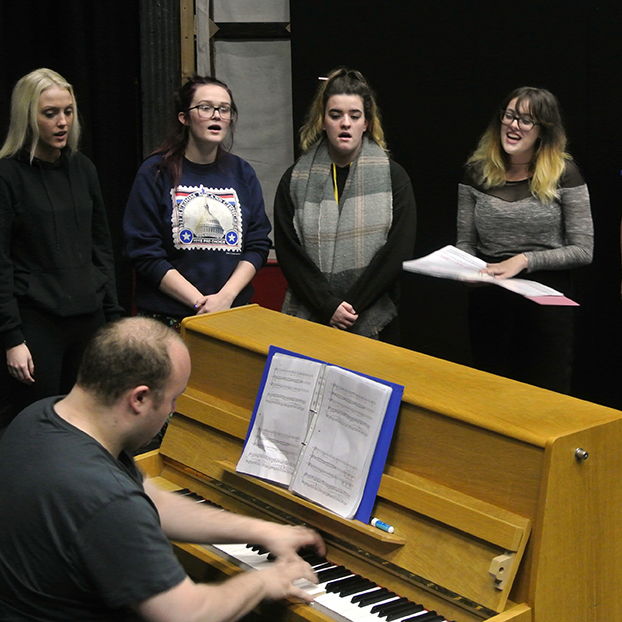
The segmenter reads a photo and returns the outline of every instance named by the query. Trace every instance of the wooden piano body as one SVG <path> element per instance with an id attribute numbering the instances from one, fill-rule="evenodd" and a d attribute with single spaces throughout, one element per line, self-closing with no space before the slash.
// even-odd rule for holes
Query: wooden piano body
<path id="1" fill-rule="evenodd" d="M 318 529 L 328 542 L 329 558 L 457 622 L 473 622 L 484 619 L 496 622 L 605 622 L 622 616 L 622 450 L 622 412 L 483 373 L 472 369 L 290 317 L 255 306 L 186 319 L 182 331 L 191 353 L 193 371 L 159 451 L 143 455 L 142 468 L 167 488 L 187 487 L 231 510 L 283 522 L 304 523 Z M 235 473 L 270 344 L 404 385 L 404 396 L 373 515 L 395 527 L 394 535 L 339 517 L 267 483 Z M 235 568 L 200 546 L 179 543 L 179 553 L 198 579 L 212 579 L 214 572 L 232 574 Z M 265 616 L 270 619 L 324 621 L 328 618 L 305 604 L 288 604 Z M 583 460 L 576 450 L 584 450 L 589 455 Z"/>

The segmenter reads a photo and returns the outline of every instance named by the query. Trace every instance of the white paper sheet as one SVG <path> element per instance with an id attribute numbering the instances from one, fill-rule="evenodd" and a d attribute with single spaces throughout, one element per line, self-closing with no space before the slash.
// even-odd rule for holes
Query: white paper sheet
<path id="1" fill-rule="evenodd" d="M 488 274 L 482 273 L 481 270 L 486 267 L 486 262 L 463 251 L 453 246 L 448 245 L 422 258 L 403 262 L 403 270 L 436 277 L 471 282 L 484 282 L 496 285 L 528 298 L 536 299 L 550 297 L 561 297 L 570 304 L 575 304 L 560 292 L 540 283 L 531 280 L 518 278 L 504 279 L 498 279 Z"/>
<path id="2" fill-rule="evenodd" d="M 311 405 L 323 364 L 303 358 L 287 356 L 279 353 L 274 355 L 251 433 L 237 466 L 237 471 L 270 480 L 280 484 L 289 485 L 311 421 Z"/>
<path id="3" fill-rule="evenodd" d="M 292 491 L 346 518 L 353 518 L 361 500 L 375 448 L 391 393 L 391 388 L 340 368 L 328 366 L 317 415 L 308 436 L 290 487 Z"/>

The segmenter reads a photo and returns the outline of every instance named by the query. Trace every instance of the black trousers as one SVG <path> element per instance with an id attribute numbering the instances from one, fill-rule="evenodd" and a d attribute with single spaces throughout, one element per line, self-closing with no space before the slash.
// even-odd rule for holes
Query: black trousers
<path id="1" fill-rule="evenodd" d="M 469 293 L 469 327 L 474 364 L 478 369 L 544 388 L 567 394 L 571 392 L 574 339 L 574 307 L 544 306 L 495 285 L 471 286 Z M 573 288 L 569 271 L 536 273 L 539 281 L 571 297 Z"/>
<path id="2" fill-rule="evenodd" d="M 103 311 L 70 317 L 59 317 L 33 307 L 19 307 L 22 323 L 21 328 L 33 358 L 35 383 L 29 385 L 19 382 L 9 375 L 6 366 L 6 359 L 1 363 L 0 378 L 0 428 L 5 427 L 23 408 L 36 401 L 46 397 L 68 393 L 75 382 L 84 347 L 91 336 L 105 321 Z"/>

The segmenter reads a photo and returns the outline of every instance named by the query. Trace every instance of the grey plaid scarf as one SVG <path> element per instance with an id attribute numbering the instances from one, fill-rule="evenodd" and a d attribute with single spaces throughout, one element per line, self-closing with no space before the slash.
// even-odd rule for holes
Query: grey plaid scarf
<path id="1" fill-rule="evenodd" d="M 290 193 L 295 206 L 294 227 L 304 249 L 326 278 L 333 293 L 344 298 L 353 285 L 362 275 L 376 253 L 386 243 L 392 220 L 392 193 L 389 160 L 385 152 L 372 141 L 364 137 L 362 149 L 351 166 L 339 206 L 336 202 L 331 171 L 332 163 L 325 139 L 299 160 L 292 172 Z M 386 292 L 369 308 L 360 314 L 351 331 L 372 338 L 397 315 L 396 307 Z M 282 312 L 317 322 L 312 312 L 303 305 L 288 288 Z"/>

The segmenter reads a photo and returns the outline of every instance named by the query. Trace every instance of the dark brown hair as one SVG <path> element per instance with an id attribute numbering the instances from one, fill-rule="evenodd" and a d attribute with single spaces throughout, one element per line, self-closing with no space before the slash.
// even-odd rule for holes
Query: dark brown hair
<path id="1" fill-rule="evenodd" d="M 174 98 L 174 117 L 169 134 L 160 147 L 149 155 L 163 155 L 163 159 L 159 166 L 159 171 L 169 171 L 173 181 L 173 187 L 177 186 L 181 178 L 183 159 L 188 142 L 188 126 L 179 121 L 179 113 L 187 115 L 196 91 L 200 86 L 209 85 L 215 85 L 224 88 L 230 97 L 232 112 L 227 146 L 219 145 L 216 158 L 219 163 L 231 147 L 233 140 L 233 135 L 238 112 L 231 90 L 225 83 L 215 78 L 207 76 L 192 75 L 176 92 Z"/>

